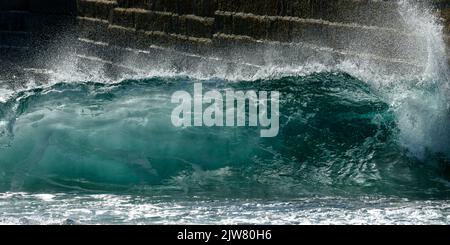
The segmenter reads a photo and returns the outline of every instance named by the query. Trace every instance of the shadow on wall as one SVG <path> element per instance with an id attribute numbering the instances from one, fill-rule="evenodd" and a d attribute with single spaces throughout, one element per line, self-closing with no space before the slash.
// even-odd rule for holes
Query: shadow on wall
<path id="1" fill-rule="evenodd" d="M 0 0 L 0 48 L 1 54 L 0 59 L 4 65 L 10 66 L 12 62 L 16 66 L 21 66 L 30 67 L 35 59 L 36 55 L 42 57 L 52 48 L 52 44 L 58 42 L 61 37 L 67 38 L 67 34 L 71 31 L 74 26 L 77 11 L 76 0 Z M 39 63 L 45 63 L 45 60 L 39 59 Z"/>
<path id="2" fill-rule="evenodd" d="M 83 59 L 92 58 L 93 63 L 103 62 L 107 66 L 139 72 L 148 68 L 155 56 L 157 64 L 172 57 L 169 67 L 181 70 L 199 66 L 206 66 L 205 71 L 214 72 L 211 66 L 223 65 L 223 60 L 250 64 L 250 70 L 266 66 L 294 66 L 300 61 L 314 61 L 326 63 L 349 59 L 363 61 L 372 67 L 372 63 L 388 71 L 394 68 L 408 74 L 412 71 L 423 69 L 422 63 L 426 60 L 426 48 L 421 45 L 423 39 L 405 31 L 405 24 L 398 12 L 396 1 L 316 0 L 134 0 L 0 0 L 0 59 L 3 65 L 12 62 L 28 67 L 50 68 L 49 63 L 59 62 L 58 56 L 75 54 Z M 192 64 L 199 56 L 183 56 L 179 53 L 199 54 L 203 57 L 223 58 L 217 65 L 211 65 L 214 60 L 209 59 Z M 440 4 L 442 16 L 450 16 L 448 5 Z M 154 45 L 171 50 L 152 49 Z M 130 52 L 129 48 L 147 52 Z M 450 0 L 436 0 L 444 3 Z M 145 55 L 150 49 L 153 53 Z"/>
<path id="3" fill-rule="evenodd" d="M 176 0 L 172 1 L 142 0 L 123 0 L 115 1 L 93 0 L 78 0 L 78 19 L 79 35 L 85 49 L 79 52 L 84 57 L 96 57 L 95 62 L 102 61 L 108 66 L 113 65 L 130 68 L 138 67 L 144 71 L 148 65 L 148 58 L 138 52 L 131 53 L 128 49 L 148 50 L 156 46 L 182 52 L 198 54 L 204 57 L 212 57 L 245 65 L 253 65 L 249 69 L 264 67 L 297 67 L 306 63 L 334 64 L 349 60 L 370 68 L 375 66 L 390 73 L 393 68 L 407 74 L 423 69 L 424 60 L 426 49 L 421 45 L 423 37 L 417 37 L 408 32 L 407 27 L 399 13 L 397 1 L 315 0 L 259 0 L 255 1 L 241 0 Z M 168 66 L 180 71 L 206 66 L 208 72 L 211 68 L 211 60 L 192 65 L 192 57 L 180 61 L 180 54 L 175 54 L 173 61 Z M 159 55 L 160 49 L 150 56 L 154 57 Z M 163 54 L 164 60 L 171 56 Z M 217 65 L 221 66 L 225 62 L 221 61 Z M 110 54 L 115 54 L 112 59 Z"/>

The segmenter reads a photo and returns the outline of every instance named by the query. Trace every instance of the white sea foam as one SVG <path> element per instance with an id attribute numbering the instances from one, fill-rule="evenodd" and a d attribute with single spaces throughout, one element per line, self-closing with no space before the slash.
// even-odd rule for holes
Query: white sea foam
<path id="1" fill-rule="evenodd" d="M 421 8 L 412 4 L 408 1 L 400 1 L 399 6 L 399 11 L 412 32 L 416 32 L 417 35 L 422 34 L 425 38 L 422 43 L 417 45 L 424 45 L 427 50 L 426 62 L 424 71 L 418 79 L 411 81 L 398 80 L 396 86 L 389 95 L 395 112 L 397 116 L 398 124 L 400 131 L 400 141 L 404 146 L 408 148 L 411 154 L 420 159 L 426 158 L 427 152 L 436 153 L 442 153 L 450 155 L 450 109 L 449 70 L 446 53 L 446 47 L 443 36 L 442 27 L 439 23 L 437 18 L 428 10 Z"/>
<path id="2" fill-rule="evenodd" d="M 450 204 L 444 200 L 440 201 L 415 201 L 399 198 L 385 198 L 381 197 L 373 198 L 363 197 L 359 198 L 325 197 L 310 197 L 287 201 L 266 201 L 230 199 L 222 200 L 205 200 L 199 199 L 173 200 L 162 197 L 150 197 L 119 195 L 100 195 L 54 194 L 51 205 L 40 197 L 49 194 L 5 193 L 0 193 L 0 210 L 3 214 L 0 218 L 0 224 L 66 224 L 70 223 L 81 224 L 222 224 L 226 225 L 237 224 L 362 224 L 450 224 Z"/>

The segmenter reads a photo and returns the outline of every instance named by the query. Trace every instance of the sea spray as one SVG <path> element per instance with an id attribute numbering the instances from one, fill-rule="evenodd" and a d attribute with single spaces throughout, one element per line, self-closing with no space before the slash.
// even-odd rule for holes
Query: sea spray
<path id="1" fill-rule="evenodd" d="M 442 153 L 450 157 L 450 95 L 449 82 L 450 70 L 447 62 L 446 47 L 443 36 L 443 28 L 440 24 L 436 16 L 432 14 L 431 10 L 416 5 L 409 1 L 404 0 L 399 2 L 399 10 L 407 25 L 410 32 L 415 36 L 419 36 L 421 41 L 415 44 L 426 47 L 425 68 L 422 74 L 416 79 L 412 81 L 400 81 L 391 96 L 396 114 L 400 132 L 400 141 L 409 151 L 414 156 L 422 160 L 429 154 Z"/>

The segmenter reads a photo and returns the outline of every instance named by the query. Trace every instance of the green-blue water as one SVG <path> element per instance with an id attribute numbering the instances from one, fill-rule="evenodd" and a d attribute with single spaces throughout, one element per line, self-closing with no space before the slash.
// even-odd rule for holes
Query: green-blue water
<path id="1" fill-rule="evenodd" d="M 428 112 L 428 107 L 412 110 L 414 104 L 406 101 L 395 105 L 387 93 L 347 74 L 324 72 L 309 75 L 236 82 L 213 80 L 202 81 L 204 90 L 217 89 L 280 91 L 280 132 L 276 138 L 260 138 L 260 129 L 249 127 L 198 127 L 178 128 L 171 125 L 171 112 L 176 105 L 170 101 L 173 92 L 180 90 L 192 91 L 195 80 L 186 77 L 127 80 L 113 84 L 90 82 L 58 83 L 50 87 L 33 89 L 19 92 L 0 105 L 0 192 L 1 223 L 58 223 L 69 217 L 81 223 L 309 223 L 408 223 L 449 223 L 450 209 L 447 201 L 450 195 L 448 152 L 448 114 L 442 113 L 425 117 L 433 128 L 437 125 L 442 129 L 435 138 L 427 127 L 420 128 L 419 114 Z M 441 112 L 440 108 L 430 106 L 436 111 Z M 426 137 L 415 137 L 425 133 Z"/>

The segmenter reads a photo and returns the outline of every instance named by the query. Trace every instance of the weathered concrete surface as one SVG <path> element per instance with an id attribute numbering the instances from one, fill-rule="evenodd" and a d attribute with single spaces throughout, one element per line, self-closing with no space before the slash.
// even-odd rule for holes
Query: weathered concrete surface
<path id="1" fill-rule="evenodd" d="M 90 39 L 94 35 L 99 37 L 93 40 L 108 42 L 115 39 L 126 39 L 119 41 L 111 41 L 128 46 L 138 46 L 145 48 L 144 44 L 156 44 L 168 47 L 196 50 L 198 46 L 204 46 L 199 51 L 203 53 L 227 46 L 224 44 L 237 45 L 247 43 L 256 46 L 258 41 L 290 43 L 306 43 L 326 48 L 378 56 L 383 59 L 400 59 L 406 62 L 416 59 L 412 55 L 424 50 L 413 50 L 415 45 L 410 45 L 414 40 L 405 36 L 401 29 L 404 24 L 396 9 L 396 3 L 392 1 L 354 0 L 329 1 L 325 0 L 118 0 L 77 0 L 80 27 L 85 30 L 86 38 Z M 108 33 L 102 37 L 87 32 Z M 95 31 L 95 27 L 99 20 L 103 20 Z"/>
<path id="2" fill-rule="evenodd" d="M 0 29 L 8 34 L 3 33 L 0 39 L 0 45 L 12 46 L 10 42 L 25 47 L 34 47 L 40 43 L 71 33 L 82 40 L 98 41 L 108 44 L 145 50 L 154 45 L 190 53 L 236 58 L 256 65 L 267 60 L 267 55 L 259 50 L 275 49 L 276 57 L 270 58 L 279 63 L 278 55 L 288 59 L 303 57 L 310 51 L 297 52 L 287 47 L 298 47 L 328 53 L 338 57 L 344 55 L 386 61 L 393 63 L 412 64 L 419 61 L 416 57 L 418 53 L 426 52 L 423 47 L 414 44 L 418 39 L 403 31 L 405 23 L 398 13 L 396 1 L 362 0 L 127 0 L 0 0 Z M 434 0 L 442 17 L 447 35 L 450 35 L 450 0 Z M 92 55 L 92 50 L 82 48 L 81 54 Z M 112 60 L 111 53 L 102 58 Z M 71 26 L 77 26 L 77 31 L 72 31 Z M 94 54 L 100 56 L 101 51 Z"/>
<path id="3" fill-rule="evenodd" d="M 447 44 L 447 54 L 450 65 L 450 0 L 434 0 L 435 4 L 436 5 L 438 10 L 441 17 L 444 28 L 444 37 Z"/>

